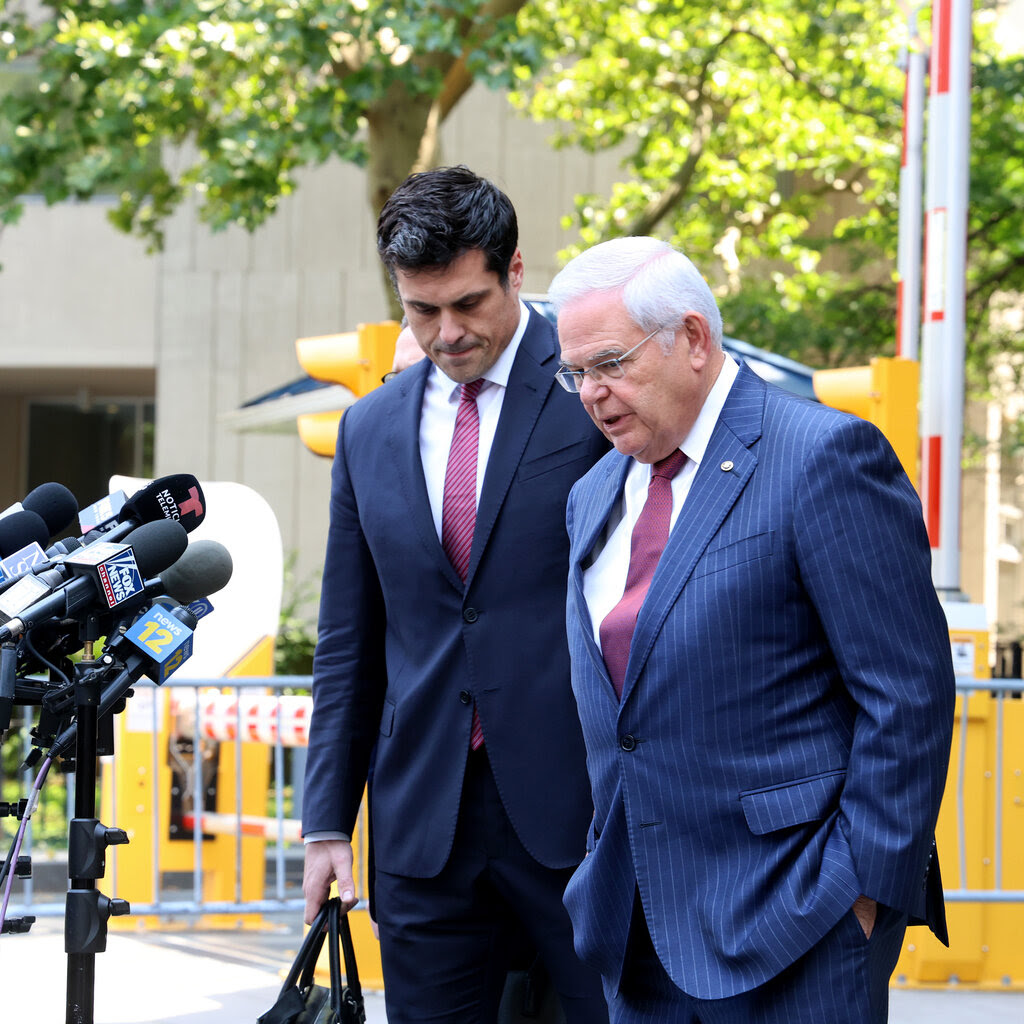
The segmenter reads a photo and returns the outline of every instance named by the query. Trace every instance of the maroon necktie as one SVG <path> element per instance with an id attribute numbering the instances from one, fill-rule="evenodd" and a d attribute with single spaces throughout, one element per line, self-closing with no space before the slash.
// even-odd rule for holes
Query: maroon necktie
<path id="1" fill-rule="evenodd" d="M 617 695 L 621 696 L 636 620 L 668 537 L 672 507 L 671 481 L 685 463 L 686 457 L 679 449 L 671 455 L 654 464 L 646 501 L 632 532 L 630 560 L 623 596 L 601 623 L 599 631 L 602 653 Z"/>
<path id="2" fill-rule="evenodd" d="M 480 379 L 461 385 L 461 394 L 445 477 L 442 507 L 442 546 L 459 576 L 465 582 L 468 571 L 475 523 L 479 440 L 479 419 L 476 398 L 485 380 Z M 474 706 L 470 748 L 476 750 L 483 742 L 483 734 L 478 714 Z"/>

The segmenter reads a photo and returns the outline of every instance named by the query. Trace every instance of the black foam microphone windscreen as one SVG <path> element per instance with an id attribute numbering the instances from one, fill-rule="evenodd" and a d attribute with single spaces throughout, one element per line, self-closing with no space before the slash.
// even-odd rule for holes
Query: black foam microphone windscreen
<path id="1" fill-rule="evenodd" d="M 0 558 L 4 558 L 35 542 L 44 547 L 51 535 L 44 519 L 35 512 L 22 509 L 0 518 Z"/>
<path id="2" fill-rule="evenodd" d="M 127 522 L 145 523 L 162 519 L 172 519 L 178 521 L 190 533 L 205 519 L 205 498 L 197 478 L 190 474 L 173 474 L 159 479 L 140 489 L 125 502 L 118 515 L 119 522 L 123 524 Z"/>
<path id="3" fill-rule="evenodd" d="M 44 521 L 48 529 L 48 537 L 58 534 L 72 524 L 79 510 L 78 502 L 73 493 L 64 485 L 54 482 L 48 482 L 40 485 L 32 490 L 22 501 L 22 507 L 39 515 Z"/>
<path id="4" fill-rule="evenodd" d="M 130 544 L 139 572 L 143 579 L 163 571 L 174 564 L 188 548 L 187 532 L 177 520 L 162 519 L 141 524 L 123 538 L 123 543 Z"/>

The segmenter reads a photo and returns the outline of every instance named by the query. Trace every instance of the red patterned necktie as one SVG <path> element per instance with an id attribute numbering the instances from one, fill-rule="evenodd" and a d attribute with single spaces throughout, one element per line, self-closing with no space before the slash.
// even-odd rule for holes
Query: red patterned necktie
<path id="1" fill-rule="evenodd" d="M 445 477 L 442 507 L 442 546 L 459 576 L 465 582 L 468 571 L 475 523 L 479 440 L 479 418 L 476 398 L 484 382 L 482 378 L 461 385 L 461 394 Z M 483 732 L 477 711 L 474 706 L 470 748 L 477 750 L 483 743 Z"/>
<path id="2" fill-rule="evenodd" d="M 599 630 L 602 653 L 617 695 L 621 696 L 636 620 L 663 550 L 668 539 L 672 507 L 671 481 L 685 463 L 686 457 L 679 449 L 671 455 L 654 464 L 646 501 L 632 532 L 630 560 L 623 596 L 603 620 Z"/>

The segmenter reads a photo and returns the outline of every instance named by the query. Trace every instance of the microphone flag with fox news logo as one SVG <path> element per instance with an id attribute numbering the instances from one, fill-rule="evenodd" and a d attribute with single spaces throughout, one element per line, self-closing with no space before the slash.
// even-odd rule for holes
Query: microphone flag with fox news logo
<path id="1" fill-rule="evenodd" d="M 99 542 L 76 551 L 64 559 L 73 576 L 91 575 L 98 580 L 108 607 L 114 608 L 142 592 L 144 585 L 131 545 Z"/>

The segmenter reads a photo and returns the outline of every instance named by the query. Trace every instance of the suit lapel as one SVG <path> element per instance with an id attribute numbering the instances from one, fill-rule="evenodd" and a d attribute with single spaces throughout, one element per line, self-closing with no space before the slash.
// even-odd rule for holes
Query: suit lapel
<path id="1" fill-rule="evenodd" d="M 748 369 L 742 365 L 714 430 L 686 500 L 660 560 L 647 595 L 638 616 L 623 688 L 623 702 L 627 698 L 651 652 L 660 629 L 703 552 L 717 532 L 756 468 L 758 460 L 751 447 L 761 436 L 766 386 Z"/>
<path id="2" fill-rule="evenodd" d="M 500 416 L 485 471 L 484 480 L 475 526 L 466 586 L 470 585 L 536 422 L 554 384 L 555 352 L 553 333 L 543 318 L 531 309 L 530 319 L 513 363 L 502 404 Z"/>
<path id="3" fill-rule="evenodd" d="M 462 591 L 463 584 L 443 549 L 435 527 L 426 486 L 420 451 L 419 431 L 423 397 L 427 379 L 434 365 L 427 358 L 404 371 L 390 386 L 398 388 L 400 399 L 398 407 L 388 419 L 387 442 L 392 452 L 399 479 L 399 493 L 404 496 L 410 513 L 410 520 L 430 556 L 455 588 Z"/>
<path id="4" fill-rule="evenodd" d="M 583 589 L 583 561 L 591 554 L 621 495 L 631 460 L 613 451 L 607 455 L 584 479 L 577 493 L 578 497 L 574 505 L 575 519 L 575 532 L 580 539 L 571 551 L 570 584 L 573 594 L 573 605 L 577 610 L 580 630 L 595 671 L 602 680 L 608 698 L 615 704 L 619 703 L 601 651 L 594 636 L 594 629 Z"/>

